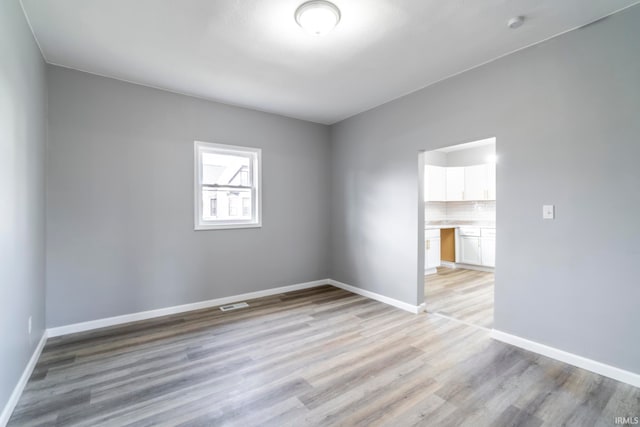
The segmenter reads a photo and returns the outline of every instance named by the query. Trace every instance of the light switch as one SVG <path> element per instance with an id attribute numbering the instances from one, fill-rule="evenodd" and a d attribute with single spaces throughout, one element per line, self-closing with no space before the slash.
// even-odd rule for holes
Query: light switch
<path id="1" fill-rule="evenodd" d="M 555 212 L 554 205 L 543 205 L 543 219 L 554 219 L 554 214 Z"/>

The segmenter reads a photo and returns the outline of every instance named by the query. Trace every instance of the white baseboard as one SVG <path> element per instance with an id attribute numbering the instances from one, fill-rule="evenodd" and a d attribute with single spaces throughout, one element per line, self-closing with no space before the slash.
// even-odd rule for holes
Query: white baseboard
<path id="1" fill-rule="evenodd" d="M 495 272 L 495 268 L 491 267 L 475 265 L 459 263 L 455 263 L 455 267 L 453 268 L 464 269 L 473 270 L 487 272 L 491 273 Z"/>
<path id="2" fill-rule="evenodd" d="M 495 272 L 495 268 L 493 267 L 484 266 L 468 264 L 452 262 L 448 261 L 441 261 L 441 266 L 452 269 L 464 269 L 480 271 L 487 272 Z"/>
<path id="3" fill-rule="evenodd" d="M 632 385 L 636 387 L 640 387 L 640 374 L 635 373 L 618 368 L 590 359 L 552 347 L 497 330 L 493 329 L 490 334 L 492 338 L 554 359 L 628 384 Z"/>
<path id="4" fill-rule="evenodd" d="M 47 331 L 45 330 L 22 374 L 2 412 L 0 415 L 0 426 L 6 426 L 21 395 L 36 365 L 47 339 Z"/>
<path id="5" fill-rule="evenodd" d="M 97 329 L 112 326 L 169 315 L 234 303 L 240 301 L 259 298 L 297 290 L 311 288 L 323 285 L 329 284 L 330 279 L 324 279 L 315 281 L 307 282 L 286 286 L 225 297 L 198 302 L 134 313 L 106 318 L 72 324 L 48 329 L 48 337 L 54 337 Z"/>
<path id="6" fill-rule="evenodd" d="M 419 305 L 413 305 L 373 292 L 356 287 L 331 279 L 330 278 L 329 284 L 356 294 L 388 304 L 412 313 L 417 314 L 425 311 L 426 306 L 425 302 Z"/>
<path id="7" fill-rule="evenodd" d="M 426 275 L 430 275 L 437 274 L 437 268 L 433 267 L 434 268 L 425 269 L 424 273 L 425 277 Z"/>
<path id="8" fill-rule="evenodd" d="M 414 313 L 420 313 L 425 311 L 425 303 L 416 306 L 391 298 L 330 279 L 314 281 L 231 296 L 193 303 L 134 313 L 50 328 L 46 331 L 49 338 L 75 333 L 82 332 L 143 320 L 223 305 L 298 290 L 312 288 L 328 284 L 402 309 Z"/>

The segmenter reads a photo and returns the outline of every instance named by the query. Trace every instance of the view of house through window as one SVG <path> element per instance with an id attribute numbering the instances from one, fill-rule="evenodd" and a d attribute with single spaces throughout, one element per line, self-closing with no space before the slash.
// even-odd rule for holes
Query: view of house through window
<path id="1" fill-rule="evenodd" d="M 197 206 L 196 228 L 201 229 L 224 228 L 230 228 L 259 225 L 259 191 L 258 174 L 260 150 L 224 145 L 196 142 L 196 162 L 197 174 L 196 178 Z"/>

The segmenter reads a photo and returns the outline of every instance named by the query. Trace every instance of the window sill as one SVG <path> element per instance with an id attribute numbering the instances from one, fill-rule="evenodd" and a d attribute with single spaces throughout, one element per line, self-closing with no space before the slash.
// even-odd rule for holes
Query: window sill
<path id="1" fill-rule="evenodd" d="M 198 224 L 194 226 L 194 231 L 220 230 L 254 228 L 261 228 L 262 226 L 261 222 L 259 223 L 243 223 L 221 224 Z"/>

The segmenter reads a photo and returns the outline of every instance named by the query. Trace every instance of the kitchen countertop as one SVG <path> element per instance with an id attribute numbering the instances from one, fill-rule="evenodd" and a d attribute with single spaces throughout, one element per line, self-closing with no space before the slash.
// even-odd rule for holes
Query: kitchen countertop
<path id="1" fill-rule="evenodd" d="M 425 229 L 444 229 L 449 228 L 470 227 L 491 228 L 495 228 L 495 222 L 489 221 L 433 221 L 425 223 Z"/>

